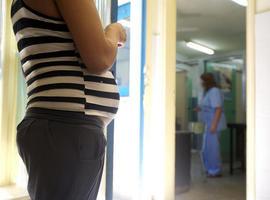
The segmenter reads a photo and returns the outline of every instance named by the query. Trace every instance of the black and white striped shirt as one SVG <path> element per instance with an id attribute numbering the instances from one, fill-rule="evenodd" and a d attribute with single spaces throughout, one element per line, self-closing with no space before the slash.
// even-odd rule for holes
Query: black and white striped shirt
<path id="1" fill-rule="evenodd" d="M 34 10 L 23 2 L 23 0 L 14 0 L 11 11 L 13 27 L 21 60 L 22 67 L 25 77 L 27 85 L 28 103 L 26 108 L 40 108 L 78 112 L 88 115 L 99 116 L 111 120 L 117 112 L 119 101 L 119 95 L 117 86 L 114 78 L 111 72 L 109 71 L 100 76 L 90 74 L 87 70 L 81 59 L 67 26 L 63 20 L 47 16 Z"/>

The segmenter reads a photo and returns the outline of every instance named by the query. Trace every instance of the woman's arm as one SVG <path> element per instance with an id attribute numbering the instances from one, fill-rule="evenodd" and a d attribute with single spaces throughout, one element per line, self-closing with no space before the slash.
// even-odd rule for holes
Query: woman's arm
<path id="1" fill-rule="evenodd" d="M 222 109 L 221 107 L 217 107 L 215 110 L 214 118 L 212 122 L 211 128 L 210 129 L 211 133 L 216 133 L 217 129 L 222 113 Z"/>
<path id="2" fill-rule="evenodd" d="M 214 88 L 209 91 L 210 106 L 215 109 L 214 117 L 211 123 L 210 132 L 212 133 L 216 133 L 222 114 L 223 110 L 223 99 L 221 90 L 217 88 Z"/>
<path id="3" fill-rule="evenodd" d="M 118 46 L 118 42 L 125 42 L 125 32 L 123 28 L 120 24 L 115 23 L 108 26 L 104 32 L 94 1 L 92 0 L 55 0 L 57 6 L 62 16 L 67 24 L 77 48 L 78 48 L 81 57 L 89 72 L 96 74 L 101 74 L 108 70 L 113 64 L 115 60 Z"/>

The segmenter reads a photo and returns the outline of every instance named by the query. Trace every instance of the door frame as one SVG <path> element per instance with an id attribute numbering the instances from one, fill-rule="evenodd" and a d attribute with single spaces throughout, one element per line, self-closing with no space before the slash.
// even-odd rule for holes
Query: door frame
<path id="1" fill-rule="evenodd" d="M 249 0 L 247 10 L 247 31 L 246 29 L 247 37 L 246 41 L 247 45 L 247 54 L 246 58 L 247 66 L 247 83 L 246 87 L 247 87 L 246 91 L 247 99 L 247 171 L 246 188 L 247 200 L 255 200 L 256 198 L 256 159 L 255 130 L 255 26 L 256 4 L 256 0 Z"/>
<path id="2" fill-rule="evenodd" d="M 105 165 L 106 173 L 106 178 L 105 195 L 105 199 L 108 200 L 113 200 L 113 179 L 114 159 L 114 120 L 108 125 L 107 130 L 107 140 L 106 159 L 106 167 Z M 117 22 L 118 10 L 118 0 L 111 0 L 111 15 L 110 20 L 111 18 L 111 23 Z M 116 74 L 116 63 L 113 64 L 112 70 L 114 74 L 115 76 Z"/>

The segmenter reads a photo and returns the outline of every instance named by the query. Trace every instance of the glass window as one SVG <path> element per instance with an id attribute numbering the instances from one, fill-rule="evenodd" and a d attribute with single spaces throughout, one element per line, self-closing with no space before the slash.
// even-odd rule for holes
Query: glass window
<path id="1" fill-rule="evenodd" d="M 120 48 L 118 52 L 117 63 L 116 77 L 119 88 L 120 94 L 123 98 L 129 96 L 130 72 L 130 2 L 128 1 L 118 1 L 118 22 L 122 24 L 126 30 L 127 34 L 127 41 L 124 47 Z"/>
<path id="2" fill-rule="evenodd" d="M 141 39 L 142 31 L 142 1 L 118 0 L 117 21 L 123 25 L 127 33 L 127 41 L 124 47 L 119 48 L 116 66 L 116 78 L 121 96 L 119 109 L 114 122 L 114 130 L 113 137 L 114 135 L 113 162 L 113 195 L 114 199 L 138 199 L 139 191 L 139 183 L 141 178 L 140 174 L 141 160 L 140 154 L 141 148 L 140 128 L 141 124 L 140 99 L 142 94 L 141 91 L 141 61 L 142 37 Z M 122 162 L 126 160 L 129 162 Z"/>

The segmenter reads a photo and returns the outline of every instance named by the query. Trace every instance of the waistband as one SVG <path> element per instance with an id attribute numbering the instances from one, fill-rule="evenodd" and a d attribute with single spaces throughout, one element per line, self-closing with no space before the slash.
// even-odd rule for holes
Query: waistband
<path id="1" fill-rule="evenodd" d="M 48 120 L 60 121 L 66 123 L 72 123 L 88 125 L 94 125 L 100 128 L 104 128 L 104 124 L 102 120 L 99 117 L 95 116 L 85 115 L 84 113 L 68 111 L 55 110 L 40 108 L 28 108 L 25 115 L 25 119 L 26 118 L 47 119 Z"/>

